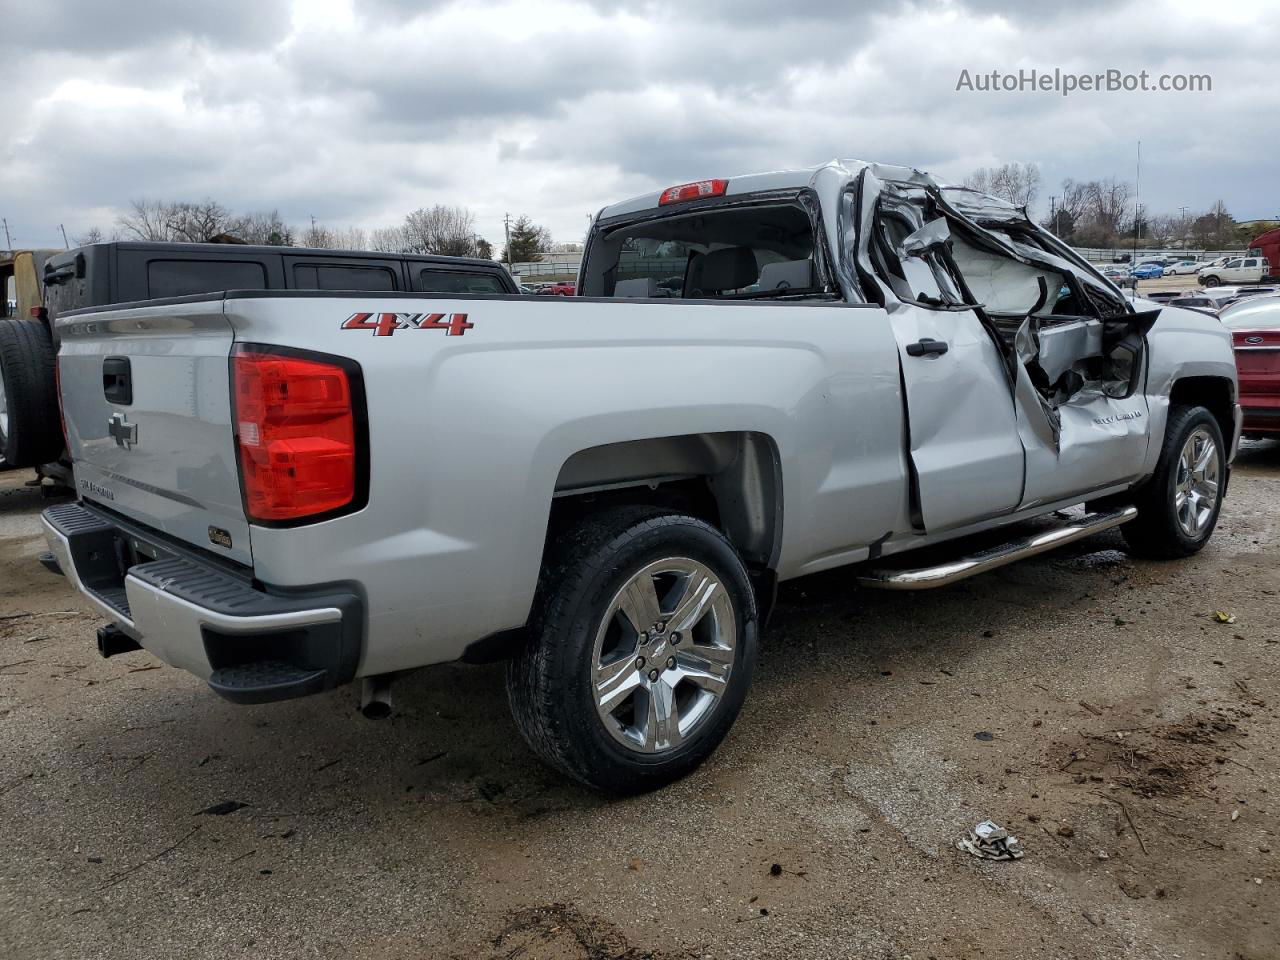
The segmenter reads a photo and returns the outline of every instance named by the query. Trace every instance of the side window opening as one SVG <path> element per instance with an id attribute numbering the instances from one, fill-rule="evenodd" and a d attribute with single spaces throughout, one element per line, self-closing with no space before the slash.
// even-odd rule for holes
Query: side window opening
<path id="1" fill-rule="evenodd" d="M 439 270 L 427 267 L 420 270 L 417 277 L 417 289 L 424 292 L 451 293 L 499 294 L 507 292 L 498 277 L 486 273 Z"/>
<path id="2" fill-rule="evenodd" d="M 261 263 L 250 261 L 184 259 L 176 260 L 156 260 L 147 261 L 147 294 L 149 298 L 167 298 L 236 289 L 258 290 L 267 288 L 266 270 Z"/>
<path id="3" fill-rule="evenodd" d="M 310 264 L 298 263 L 293 266 L 293 284 L 296 289 L 336 290 L 394 291 L 398 289 L 396 278 L 392 271 L 384 267 L 341 264 Z"/>
<path id="4" fill-rule="evenodd" d="M 836 295 L 823 284 L 816 255 L 813 225 L 807 211 L 795 202 L 748 204 L 657 217 L 613 228 L 593 242 L 581 293 L 586 296 L 700 299 L 833 299 Z"/>

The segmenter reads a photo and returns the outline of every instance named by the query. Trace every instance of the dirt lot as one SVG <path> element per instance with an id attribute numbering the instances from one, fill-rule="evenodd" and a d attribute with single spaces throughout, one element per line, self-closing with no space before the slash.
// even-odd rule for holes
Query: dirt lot
<path id="1" fill-rule="evenodd" d="M 360 718 L 350 690 L 271 707 L 234 707 L 142 651 L 102 662 L 91 649 L 95 618 L 37 563 L 39 498 L 12 473 L 0 477 L 0 957 L 28 957 L 661 958 L 709 957 L 1274 958 L 1280 956 L 1280 518 L 1280 444 L 1245 446 L 1218 534 L 1200 557 L 1166 565 L 1128 560 L 1115 533 L 939 591 L 910 597 L 854 591 L 840 572 L 789 584 L 764 644 L 756 685 L 733 734 L 709 764 L 685 781 L 654 795 L 612 803 L 567 784 L 529 758 L 507 715 L 499 667 L 423 670 L 397 689 L 398 714 L 380 723 Z M 965 827 L 990 816 L 1021 835 L 1027 856 L 1016 864 L 976 861 L 950 846 Z"/>

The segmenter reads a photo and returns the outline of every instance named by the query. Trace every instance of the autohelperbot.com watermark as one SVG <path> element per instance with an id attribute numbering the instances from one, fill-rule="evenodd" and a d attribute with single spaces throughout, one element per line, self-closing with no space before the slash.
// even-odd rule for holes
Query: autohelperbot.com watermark
<path id="1" fill-rule="evenodd" d="M 1055 68 L 1051 70 L 1025 69 L 1014 71 L 973 71 L 962 69 L 956 83 L 955 92 L 1022 92 L 1057 93 L 1064 97 L 1080 92 L 1184 92 L 1199 93 L 1212 91 L 1212 76 L 1208 74 L 1168 73 L 1153 74 L 1146 70 L 1131 72 L 1113 68 L 1093 73 L 1078 73 Z"/>

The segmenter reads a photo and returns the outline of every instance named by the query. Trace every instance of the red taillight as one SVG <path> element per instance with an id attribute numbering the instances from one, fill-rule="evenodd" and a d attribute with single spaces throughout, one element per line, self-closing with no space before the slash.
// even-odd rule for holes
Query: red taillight
<path id="1" fill-rule="evenodd" d="M 46 320 L 48 315 L 47 308 L 40 306 L 34 306 L 29 308 L 30 315 L 33 319 L 42 320 Z"/>
<path id="2" fill-rule="evenodd" d="M 721 196 L 725 194 L 728 183 L 728 179 L 711 179 L 670 187 L 661 194 L 658 205 L 665 205 L 715 196 Z"/>
<path id="3" fill-rule="evenodd" d="M 351 505 L 357 496 L 359 455 L 353 384 L 347 369 L 339 364 L 290 355 L 239 350 L 231 358 L 236 436 L 246 512 L 251 521 L 273 522 L 290 521 L 338 510 Z"/>

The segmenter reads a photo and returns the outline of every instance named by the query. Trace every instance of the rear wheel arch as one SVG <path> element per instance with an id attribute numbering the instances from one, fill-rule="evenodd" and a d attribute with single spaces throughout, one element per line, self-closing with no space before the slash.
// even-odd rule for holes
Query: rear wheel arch
<path id="1" fill-rule="evenodd" d="M 549 539 L 556 528 L 594 510 L 630 503 L 680 510 L 712 524 L 726 536 L 753 573 L 775 570 L 781 549 L 783 477 L 778 447 L 771 435 L 751 430 L 648 438 L 596 446 L 575 453 L 565 461 L 556 480 Z"/>

